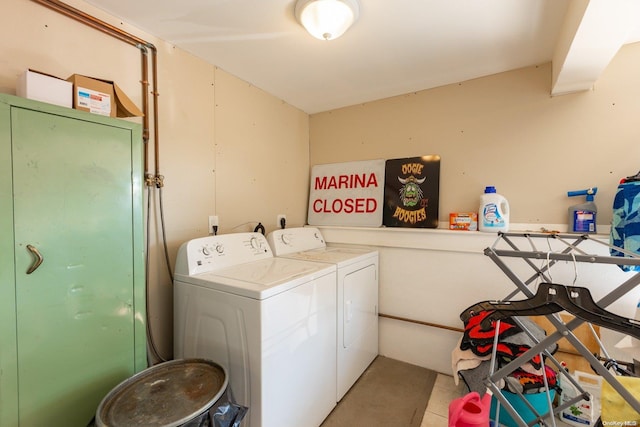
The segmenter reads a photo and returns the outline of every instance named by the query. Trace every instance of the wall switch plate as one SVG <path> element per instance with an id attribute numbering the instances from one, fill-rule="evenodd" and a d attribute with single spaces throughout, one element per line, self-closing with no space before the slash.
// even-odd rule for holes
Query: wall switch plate
<path id="1" fill-rule="evenodd" d="M 277 224 L 276 222 L 277 228 L 283 228 L 281 222 L 281 220 L 284 220 L 286 225 L 286 215 L 284 214 L 278 214 L 277 217 Z"/>

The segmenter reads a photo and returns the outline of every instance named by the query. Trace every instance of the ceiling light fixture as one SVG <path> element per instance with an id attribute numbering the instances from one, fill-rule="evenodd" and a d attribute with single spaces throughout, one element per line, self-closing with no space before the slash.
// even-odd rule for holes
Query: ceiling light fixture
<path id="1" fill-rule="evenodd" d="M 298 20 L 311 35 L 320 40 L 332 40 L 339 37 L 350 28 L 352 24 L 356 21 L 359 15 L 359 6 L 356 0 L 298 0 L 295 6 L 295 15 Z"/>

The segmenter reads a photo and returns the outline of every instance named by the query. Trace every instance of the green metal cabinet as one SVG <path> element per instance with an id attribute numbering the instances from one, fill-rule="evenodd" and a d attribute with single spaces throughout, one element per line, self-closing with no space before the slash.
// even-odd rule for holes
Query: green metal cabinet
<path id="1" fill-rule="evenodd" d="M 138 124 L 0 94 L 0 426 L 86 427 L 91 420 L 101 399 L 120 382 L 146 367 L 144 240 L 142 205 L 142 167 L 141 130 Z M 40 255 L 43 262 L 35 269 Z"/>

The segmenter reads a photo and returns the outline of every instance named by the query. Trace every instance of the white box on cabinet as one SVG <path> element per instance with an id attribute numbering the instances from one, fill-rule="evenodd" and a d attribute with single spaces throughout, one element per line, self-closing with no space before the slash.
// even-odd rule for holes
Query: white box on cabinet
<path id="1" fill-rule="evenodd" d="M 29 69 L 19 77 L 16 89 L 16 94 L 21 97 L 40 101 L 58 105 L 70 108 L 72 107 L 72 92 L 73 84 L 65 80 L 37 71 Z"/>

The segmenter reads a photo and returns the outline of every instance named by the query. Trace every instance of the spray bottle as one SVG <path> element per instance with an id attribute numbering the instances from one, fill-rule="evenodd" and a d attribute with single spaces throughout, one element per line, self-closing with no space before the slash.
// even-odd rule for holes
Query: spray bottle
<path id="1" fill-rule="evenodd" d="M 585 190 L 571 191 L 567 193 L 569 197 L 580 196 L 586 196 L 586 202 L 581 204 L 570 206 L 568 210 L 569 218 L 568 226 L 569 228 L 568 232 L 579 233 L 596 233 L 596 221 L 597 207 L 594 201 L 594 197 L 597 192 L 597 187 L 593 187 Z"/>

